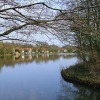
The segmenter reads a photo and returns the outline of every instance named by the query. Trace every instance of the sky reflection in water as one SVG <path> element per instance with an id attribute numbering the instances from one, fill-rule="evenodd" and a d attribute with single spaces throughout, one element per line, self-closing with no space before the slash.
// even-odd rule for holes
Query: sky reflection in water
<path id="1" fill-rule="evenodd" d="M 24 59 L 20 58 L 15 59 L 14 57 L 9 57 L 4 58 L 4 57 L 0 59 L 0 100 L 99 100 L 100 94 L 98 91 L 94 91 L 78 85 L 74 85 L 71 83 L 65 82 L 62 78 L 60 72 L 62 67 L 69 67 L 69 66 L 74 64 L 78 61 L 77 57 L 69 56 L 63 57 L 65 56 L 60 56 L 54 55 L 50 56 L 42 55 L 37 56 L 30 57 L 32 58 L 30 60 L 29 57 L 25 57 Z"/>

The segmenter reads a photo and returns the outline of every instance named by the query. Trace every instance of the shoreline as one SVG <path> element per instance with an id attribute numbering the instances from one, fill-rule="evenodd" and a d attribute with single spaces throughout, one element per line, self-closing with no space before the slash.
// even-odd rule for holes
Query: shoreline
<path id="1" fill-rule="evenodd" d="M 100 89 L 100 80 L 98 80 L 98 78 L 96 78 L 96 77 L 98 77 L 98 76 L 95 76 L 95 80 L 92 73 L 91 76 L 87 76 L 85 75 L 85 72 L 83 73 L 79 76 L 77 75 L 77 72 L 75 68 L 78 68 L 76 67 L 78 64 L 77 64 L 66 69 L 63 69 L 61 70 L 61 75 L 65 81 L 71 82 L 71 83 L 76 83 L 81 85 L 86 86 L 93 88 L 93 89 Z M 79 66 L 78 66 L 79 67 Z M 100 75 L 99 76 L 100 76 Z"/>

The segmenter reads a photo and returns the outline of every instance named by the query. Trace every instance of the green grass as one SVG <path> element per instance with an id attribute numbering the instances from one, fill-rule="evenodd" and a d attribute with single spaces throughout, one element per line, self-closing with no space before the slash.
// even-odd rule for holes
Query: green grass
<path id="1" fill-rule="evenodd" d="M 100 65 L 98 64 L 99 65 L 89 64 L 86 66 L 84 64 L 80 63 L 81 64 L 77 64 L 73 66 L 70 66 L 70 67 L 66 69 L 62 69 L 61 74 L 63 78 L 67 81 L 76 82 L 87 85 L 92 86 L 95 88 L 98 87 L 100 87 Z"/>

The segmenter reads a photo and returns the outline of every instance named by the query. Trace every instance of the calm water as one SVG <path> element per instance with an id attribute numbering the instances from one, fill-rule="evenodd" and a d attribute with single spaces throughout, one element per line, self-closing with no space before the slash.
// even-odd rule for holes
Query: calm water
<path id="1" fill-rule="evenodd" d="M 62 78 L 60 73 L 62 68 L 64 67 L 65 68 L 76 63 L 77 63 L 78 60 L 77 57 L 69 56 L 64 57 L 55 55 L 56 56 L 43 55 L 39 55 L 41 56 L 35 55 L 37 56 L 30 57 L 32 56 L 24 57 L 25 56 L 17 58 L 13 57 L 1 57 L 0 60 L 0 100 L 99 100 L 100 96 L 100 91 L 93 90 L 82 86 L 73 84 L 68 82 L 65 82 Z"/>

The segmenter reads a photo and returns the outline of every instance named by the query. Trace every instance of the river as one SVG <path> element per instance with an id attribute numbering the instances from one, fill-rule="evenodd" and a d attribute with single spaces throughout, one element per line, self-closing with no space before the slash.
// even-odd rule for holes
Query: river
<path id="1" fill-rule="evenodd" d="M 100 96 L 100 91 L 98 90 L 94 90 L 90 88 L 86 87 L 80 85 L 67 82 L 65 82 L 61 76 L 61 69 L 69 67 L 71 65 L 73 65 L 78 62 L 79 59 L 75 56 L 70 55 L 72 56 L 65 55 L 67 56 L 57 55 L 37 55 L 31 56 L 32 55 L 25 57 L 26 56 L 18 57 L 14 57 L 10 56 L 4 57 L 0 57 L 0 100 L 99 100 Z"/>

